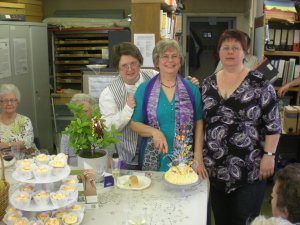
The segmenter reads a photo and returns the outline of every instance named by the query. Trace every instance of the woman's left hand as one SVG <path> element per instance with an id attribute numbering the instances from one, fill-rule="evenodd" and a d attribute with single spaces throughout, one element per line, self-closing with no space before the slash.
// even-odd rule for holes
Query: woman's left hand
<path id="1" fill-rule="evenodd" d="M 208 178 L 208 174 L 205 167 L 204 163 L 200 163 L 196 161 L 194 161 L 195 166 L 193 166 L 193 167 L 195 171 L 200 177 L 202 179 L 206 179 Z"/>
<path id="2" fill-rule="evenodd" d="M 275 156 L 271 156 L 264 154 L 261 160 L 260 164 L 259 179 L 266 179 L 271 176 L 272 176 L 274 172 L 275 162 Z"/>
<path id="3" fill-rule="evenodd" d="M 190 82 L 191 80 L 191 83 L 199 87 L 200 83 L 198 79 L 195 77 L 187 76 L 187 78 Z"/>

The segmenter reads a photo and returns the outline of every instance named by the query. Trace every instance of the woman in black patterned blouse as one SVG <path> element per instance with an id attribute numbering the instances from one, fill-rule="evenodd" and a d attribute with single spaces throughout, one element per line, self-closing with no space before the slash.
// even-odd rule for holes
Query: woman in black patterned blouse
<path id="1" fill-rule="evenodd" d="M 203 118 L 205 123 L 204 162 L 210 177 L 211 187 L 211 199 L 216 225 L 242 225 L 258 216 L 266 187 L 266 179 L 273 175 L 275 162 L 275 153 L 279 139 L 281 128 L 276 93 L 273 87 L 268 81 L 263 79 L 263 74 L 257 71 L 252 71 L 243 66 L 243 62 L 247 49 L 246 41 L 243 33 L 237 30 L 231 29 L 224 31 L 220 38 L 218 46 L 219 57 L 223 65 L 223 69 L 205 79 L 202 84 Z"/>

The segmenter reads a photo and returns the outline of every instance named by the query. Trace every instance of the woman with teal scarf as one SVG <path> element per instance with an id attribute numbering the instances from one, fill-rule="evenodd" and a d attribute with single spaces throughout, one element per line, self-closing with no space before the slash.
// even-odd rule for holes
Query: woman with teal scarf
<path id="1" fill-rule="evenodd" d="M 201 95 L 198 88 L 182 77 L 178 72 L 183 62 L 183 58 L 181 50 L 178 43 L 174 40 L 165 39 L 158 42 L 153 51 L 153 63 L 160 73 L 149 81 L 146 81 L 139 86 L 135 94 L 136 106 L 129 126 L 143 138 L 140 151 L 140 161 L 143 170 L 155 170 L 164 171 L 168 170 L 172 163 L 169 157 L 173 151 L 182 146 L 176 146 L 179 142 L 175 140 L 178 135 L 183 134 L 190 145 L 194 146 L 194 159 L 196 172 L 203 178 L 207 178 L 207 173 L 203 163 L 202 149 L 203 143 L 203 129 Z"/>

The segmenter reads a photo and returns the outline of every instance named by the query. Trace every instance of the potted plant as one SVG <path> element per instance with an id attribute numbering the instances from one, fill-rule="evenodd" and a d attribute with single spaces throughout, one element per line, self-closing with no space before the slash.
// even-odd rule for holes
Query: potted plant
<path id="1" fill-rule="evenodd" d="M 73 147 L 74 153 L 78 155 L 78 166 L 83 167 L 83 163 L 79 159 L 83 158 L 87 161 L 86 159 L 93 159 L 105 156 L 103 160 L 106 160 L 105 163 L 106 164 L 107 158 L 105 149 L 118 141 L 118 136 L 122 135 L 113 126 L 109 132 L 104 125 L 99 109 L 93 108 L 91 112 L 91 117 L 88 117 L 85 112 L 82 105 L 69 103 L 67 105 L 70 110 L 74 115 L 73 119 L 71 120 L 69 125 L 64 129 L 63 133 L 69 136 L 69 146 Z M 98 158 L 96 162 L 99 162 Z M 93 164 L 92 162 L 87 164 Z"/>

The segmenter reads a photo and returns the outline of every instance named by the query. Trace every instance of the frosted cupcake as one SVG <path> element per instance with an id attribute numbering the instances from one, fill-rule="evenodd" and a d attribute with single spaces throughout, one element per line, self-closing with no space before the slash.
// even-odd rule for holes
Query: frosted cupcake
<path id="1" fill-rule="evenodd" d="M 61 207 L 65 206 L 67 202 L 67 194 L 65 192 L 61 191 L 56 191 L 58 192 L 54 192 L 50 194 L 50 198 L 52 203 L 53 203 L 54 206 Z"/>
<path id="2" fill-rule="evenodd" d="M 25 159 L 21 160 L 17 160 L 16 165 L 17 167 L 24 166 L 28 166 L 33 164 L 34 162 L 34 160 L 32 159 Z"/>
<path id="3" fill-rule="evenodd" d="M 40 212 L 36 214 L 36 219 L 41 220 L 39 221 L 45 222 L 50 216 L 50 212 Z"/>
<path id="4" fill-rule="evenodd" d="M 83 213 L 85 208 L 84 206 L 85 205 L 77 202 L 75 203 L 70 206 L 69 207 L 70 212 L 79 213 L 77 214 Z"/>
<path id="5" fill-rule="evenodd" d="M 35 202 L 38 206 L 47 206 L 49 202 L 50 196 L 49 192 L 45 191 L 38 191 L 40 192 L 36 192 L 33 196 L 33 198 Z"/>
<path id="6" fill-rule="evenodd" d="M 44 225 L 60 225 L 61 222 L 60 221 L 58 218 L 49 218 L 45 221 Z"/>
<path id="7" fill-rule="evenodd" d="M 13 213 L 9 212 L 11 213 L 6 213 L 3 219 L 3 223 L 4 222 L 6 223 L 4 224 L 11 225 L 18 219 L 22 217 L 21 216 L 19 213 Z"/>
<path id="8" fill-rule="evenodd" d="M 19 188 L 20 192 L 26 192 L 30 194 L 31 195 L 33 194 L 35 187 L 35 185 L 31 184 L 22 184 Z"/>
<path id="9" fill-rule="evenodd" d="M 29 220 L 27 218 L 23 217 L 19 218 L 18 219 L 14 221 L 13 225 L 29 225 Z"/>
<path id="10" fill-rule="evenodd" d="M 49 166 L 53 167 L 52 168 L 52 173 L 55 177 L 56 176 L 60 174 L 64 171 L 66 164 L 64 161 L 60 160 L 53 160 L 49 162 Z"/>
<path id="11" fill-rule="evenodd" d="M 62 220 L 64 225 L 77 225 L 81 222 L 80 220 L 80 216 L 77 214 L 73 213 L 69 213 L 65 215 L 64 216 Z"/>
<path id="12" fill-rule="evenodd" d="M 31 220 L 29 223 L 29 225 L 44 225 L 44 223 L 40 220 Z"/>
<path id="13" fill-rule="evenodd" d="M 69 176 L 65 179 L 64 179 L 62 183 L 65 185 L 70 185 L 77 186 L 78 182 L 77 176 L 75 175 L 71 175 Z"/>
<path id="14" fill-rule="evenodd" d="M 67 164 L 68 157 L 69 156 L 63 153 L 60 153 L 56 155 L 53 157 L 53 160 L 63 161 Z"/>
<path id="15" fill-rule="evenodd" d="M 70 212 L 66 209 L 60 209 L 58 210 L 53 213 L 53 217 L 57 218 L 61 220 L 62 220 L 63 216 L 68 213 Z"/>
<path id="16" fill-rule="evenodd" d="M 9 207 L 11 206 L 7 207 L 6 212 L 8 214 L 20 214 L 18 215 L 22 216 L 22 211 L 13 207 Z"/>
<path id="17" fill-rule="evenodd" d="M 34 167 L 32 163 L 31 165 L 28 165 L 17 167 L 16 171 L 18 176 L 23 179 L 28 180 L 33 178 L 33 171 Z"/>
<path id="18" fill-rule="evenodd" d="M 45 154 L 40 154 L 36 156 L 34 157 L 36 158 L 34 158 L 37 163 L 37 164 L 41 165 L 42 164 L 48 164 L 48 163 L 50 160 L 50 156 Z"/>
<path id="19" fill-rule="evenodd" d="M 33 172 L 34 175 L 37 180 L 44 180 L 48 179 L 51 174 L 51 172 L 52 168 L 50 166 L 46 165 L 41 165 L 37 167 Z"/>
<path id="20" fill-rule="evenodd" d="M 74 199 L 77 195 L 78 190 L 76 186 L 70 185 L 62 185 L 60 188 L 60 190 L 64 191 L 67 195 L 68 199 Z"/>
<path id="21" fill-rule="evenodd" d="M 31 195 L 29 193 L 25 192 L 20 192 L 16 194 L 15 193 L 14 199 L 14 203 L 15 203 L 17 208 L 22 208 L 27 207 L 30 203 L 31 199 Z"/>

